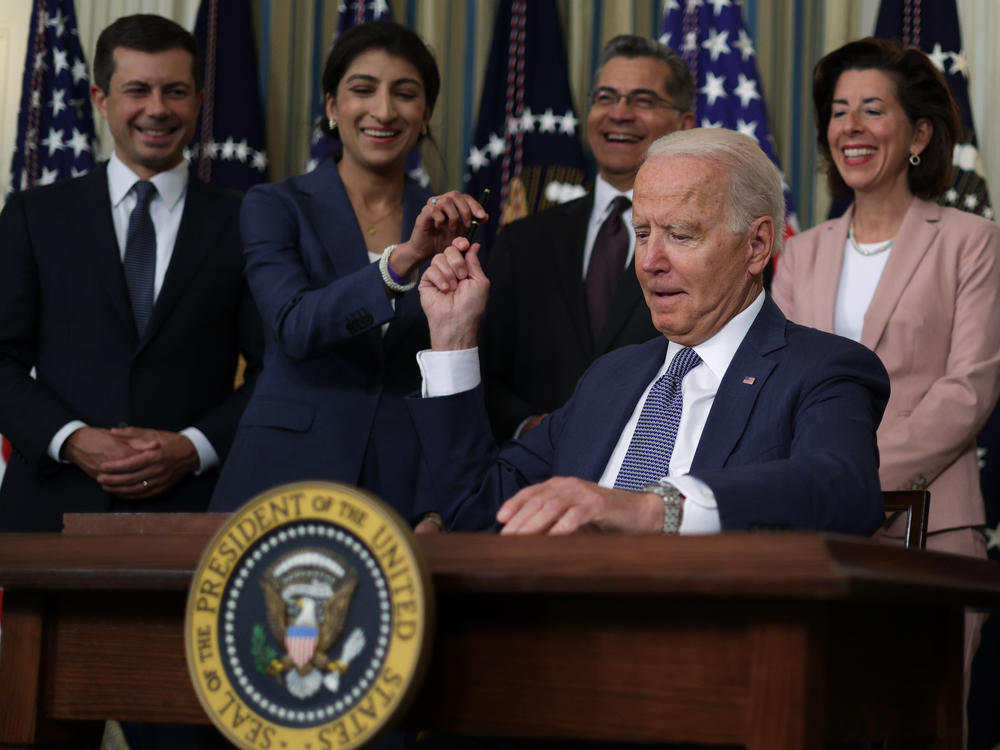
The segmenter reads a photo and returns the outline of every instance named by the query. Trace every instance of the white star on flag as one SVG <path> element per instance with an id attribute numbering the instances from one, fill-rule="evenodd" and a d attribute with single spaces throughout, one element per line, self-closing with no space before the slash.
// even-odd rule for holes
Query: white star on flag
<path id="1" fill-rule="evenodd" d="M 55 49 L 53 53 L 54 71 L 56 76 L 63 70 L 69 70 L 68 53 L 66 50 Z"/>
<path id="2" fill-rule="evenodd" d="M 724 87 L 725 76 L 717 76 L 709 70 L 706 74 L 706 84 L 698 91 L 705 95 L 708 100 L 709 106 L 714 105 L 718 99 L 727 97 Z"/>
<path id="3" fill-rule="evenodd" d="M 979 203 L 978 197 L 974 193 L 970 193 L 965 196 L 964 201 L 965 206 L 967 210 L 975 210 Z"/>
<path id="4" fill-rule="evenodd" d="M 475 172 L 489 164 L 489 160 L 485 156 L 484 152 L 473 145 L 470 149 L 470 152 L 466 162 L 472 171 Z"/>
<path id="5" fill-rule="evenodd" d="M 728 45 L 727 39 L 730 32 L 726 31 L 718 32 L 715 28 L 709 30 L 709 38 L 702 43 L 703 48 L 709 50 L 712 61 L 717 61 L 720 55 L 724 54 L 728 54 L 732 51 Z"/>
<path id="6" fill-rule="evenodd" d="M 500 137 L 497 133 L 490 133 L 489 141 L 485 148 L 493 158 L 498 158 L 504 153 L 506 146 L 504 139 Z"/>
<path id="7" fill-rule="evenodd" d="M 1000 549 L 1000 524 L 995 528 L 984 528 L 983 532 L 987 539 L 987 550 L 995 548 Z"/>
<path id="8" fill-rule="evenodd" d="M 737 131 L 757 140 L 756 131 L 758 122 L 754 121 L 747 122 L 742 119 L 738 119 L 737 124 Z"/>
<path id="9" fill-rule="evenodd" d="M 542 133 L 556 133 L 557 118 L 549 107 L 545 112 L 537 117 L 538 131 Z"/>
<path id="10" fill-rule="evenodd" d="M 232 137 L 229 137 L 223 144 L 221 150 L 221 158 L 224 160 L 232 160 L 235 152 L 235 144 Z"/>
<path id="11" fill-rule="evenodd" d="M 942 51 L 941 43 L 936 43 L 933 48 L 932 52 L 926 54 L 933 64 L 943 73 L 947 72 L 945 65 L 946 62 L 949 58 L 951 53 Z"/>
<path id="12" fill-rule="evenodd" d="M 715 16 L 719 15 L 724 7 L 730 7 L 731 5 L 730 0 L 709 0 L 709 4 L 713 5 L 713 12 Z"/>
<path id="13" fill-rule="evenodd" d="M 61 37 L 65 32 L 66 28 L 66 19 L 62 14 L 61 9 L 58 9 L 56 15 L 47 21 L 47 25 L 55 29 L 57 37 Z"/>
<path id="14" fill-rule="evenodd" d="M 73 82 L 78 83 L 82 81 L 86 82 L 88 79 L 88 72 L 84 60 L 80 59 L 76 59 L 73 63 L 71 71 L 72 71 Z"/>
<path id="15" fill-rule="evenodd" d="M 742 73 L 738 75 L 739 82 L 738 86 L 732 92 L 740 98 L 742 107 L 747 108 L 752 100 L 761 98 L 757 90 L 757 81 L 746 78 Z"/>
<path id="16" fill-rule="evenodd" d="M 52 93 L 52 97 L 49 104 L 52 110 L 52 114 L 53 118 L 57 117 L 62 111 L 66 109 L 66 105 L 64 100 L 66 91 L 62 89 L 55 89 Z"/>
<path id="17" fill-rule="evenodd" d="M 954 205 L 954 204 L 958 198 L 958 192 L 953 188 L 949 188 L 944 195 L 946 202 L 950 205 Z"/>
<path id="18" fill-rule="evenodd" d="M 949 73 L 953 75 L 960 74 L 964 76 L 967 80 L 969 74 L 968 63 L 962 51 L 956 53 L 954 52 L 950 53 L 951 61 L 951 67 Z"/>
<path id="19" fill-rule="evenodd" d="M 65 148 L 63 141 L 63 131 L 50 128 L 48 137 L 42 140 L 42 145 L 47 146 L 48 148 L 48 155 L 51 156 L 54 152 Z"/>
<path id="20" fill-rule="evenodd" d="M 59 175 L 57 170 L 46 167 L 42 167 L 42 174 L 39 178 L 38 183 L 40 185 L 47 185 L 52 184 L 57 181 Z"/>
<path id="21" fill-rule="evenodd" d="M 578 121 L 571 109 L 567 111 L 560 119 L 560 132 L 571 135 L 575 134 Z"/>
<path id="22" fill-rule="evenodd" d="M 535 118 L 530 109 L 526 107 L 521 116 L 521 122 L 520 127 L 521 131 L 527 133 L 534 132 L 535 124 Z"/>
<path id="23" fill-rule="evenodd" d="M 752 41 L 744 29 L 740 29 L 738 39 L 738 40 L 732 45 L 740 51 L 742 59 L 745 62 L 755 55 L 755 51 Z"/>
<path id="24" fill-rule="evenodd" d="M 714 122 L 710 121 L 708 118 L 703 118 L 700 127 L 707 128 L 722 128 L 722 121 Z"/>
<path id="25" fill-rule="evenodd" d="M 65 144 L 74 150 L 74 157 L 79 157 L 82 152 L 90 151 L 90 145 L 86 134 L 74 127 L 72 138 Z"/>

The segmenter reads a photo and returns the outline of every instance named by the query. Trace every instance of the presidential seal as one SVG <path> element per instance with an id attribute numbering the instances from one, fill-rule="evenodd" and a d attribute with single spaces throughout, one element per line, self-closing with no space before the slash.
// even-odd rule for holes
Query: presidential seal
<path id="1" fill-rule="evenodd" d="M 327 482 L 304 482 L 277 487 L 250 500 L 223 525 L 204 552 L 191 584 L 186 611 L 185 640 L 188 669 L 200 702 L 211 720 L 237 747 L 259 750 L 305 748 L 324 750 L 356 748 L 374 738 L 404 711 L 420 683 L 433 635 L 431 580 L 420 550 L 405 522 L 386 504 L 358 488 Z"/>

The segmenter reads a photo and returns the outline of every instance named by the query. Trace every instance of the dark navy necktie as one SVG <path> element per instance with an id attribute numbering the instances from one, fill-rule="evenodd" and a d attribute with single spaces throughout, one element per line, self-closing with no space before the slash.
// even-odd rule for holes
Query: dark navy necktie
<path id="1" fill-rule="evenodd" d="M 592 336 L 595 343 L 611 308 L 618 284 L 624 269 L 629 247 L 629 235 L 621 214 L 631 206 L 631 201 L 625 196 L 620 195 L 613 200 L 611 211 L 599 229 L 592 250 L 585 281 L 586 296 Z"/>
<path id="2" fill-rule="evenodd" d="M 133 188 L 137 201 L 129 219 L 124 260 L 124 269 L 126 282 L 130 297 L 137 330 L 141 338 L 145 330 L 152 312 L 154 300 L 154 280 L 156 256 L 156 239 L 155 230 L 149 211 L 150 202 L 157 192 L 155 186 L 150 181 L 137 181 Z"/>
<path id="3" fill-rule="evenodd" d="M 669 475 L 669 466 L 679 426 L 683 403 L 681 384 L 685 375 L 702 361 L 693 349 L 685 347 L 676 354 L 665 372 L 652 386 L 642 409 L 633 435 L 615 483 L 615 489 L 640 490 L 647 485 Z"/>

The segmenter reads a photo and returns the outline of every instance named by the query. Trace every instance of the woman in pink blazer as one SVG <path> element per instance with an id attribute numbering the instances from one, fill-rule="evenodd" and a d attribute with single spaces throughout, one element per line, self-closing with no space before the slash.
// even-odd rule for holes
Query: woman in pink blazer
<path id="1" fill-rule="evenodd" d="M 788 240 L 779 260 L 772 288 L 773 298 L 790 320 L 856 339 L 879 355 L 890 376 L 891 396 L 878 432 L 882 489 L 929 488 L 931 495 L 927 548 L 985 558 L 987 549 L 980 529 L 985 523 L 975 439 L 997 402 L 1000 375 L 1000 228 L 986 219 L 932 202 L 951 186 L 952 148 L 961 131 L 958 112 L 944 79 L 923 52 L 886 40 L 869 38 L 847 44 L 820 60 L 815 69 L 813 91 L 819 142 L 834 197 L 855 199 L 845 215 Z M 964 656 L 966 694 L 984 615 L 966 614 Z"/>
<path id="2" fill-rule="evenodd" d="M 871 38 L 847 44 L 819 61 L 813 75 L 820 150 L 827 162 L 830 186 L 834 196 L 855 198 L 847 214 L 790 239 L 779 259 L 772 295 L 789 319 L 856 339 L 878 353 L 890 376 L 892 392 L 878 435 L 883 490 L 927 487 L 931 491 L 928 548 L 986 557 L 981 527 L 985 521 L 978 472 L 975 439 L 998 399 L 1000 366 L 1000 228 L 983 218 L 932 203 L 950 185 L 953 145 L 960 132 L 959 114 L 941 75 L 922 51 Z"/>

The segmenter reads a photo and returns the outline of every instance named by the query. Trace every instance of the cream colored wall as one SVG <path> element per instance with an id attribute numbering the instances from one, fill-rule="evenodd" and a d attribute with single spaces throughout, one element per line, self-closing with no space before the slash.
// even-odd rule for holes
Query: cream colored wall
<path id="1" fill-rule="evenodd" d="M 821 3 L 795 0 L 758 0 L 756 21 L 758 61 L 776 149 L 789 180 L 798 186 L 797 198 L 803 227 L 825 216 L 828 199 L 823 178 L 817 173 L 810 89 L 811 67 L 822 54 L 851 39 L 873 32 L 879 0 L 825 0 Z M 395 18 L 404 22 L 413 14 L 416 28 L 436 54 L 444 84 L 432 123 L 443 159 L 433 150 L 425 151 L 425 164 L 438 191 L 460 185 L 464 162 L 463 123 L 469 110 L 473 124 L 479 105 L 479 86 L 468 102 L 462 87 L 464 71 L 471 66 L 475 82 L 481 82 L 490 46 L 497 0 L 391 0 Z M 271 179 L 278 179 L 302 171 L 308 155 L 314 72 L 314 3 L 310 0 L 252 0 L 259 33 L 264 10 L 270 9 L 269 38 L 257 40 L 268 56 L 266 113 Z M 557 0 L 566 42 L 571 89 L 578 112 L 583 114 L 591 80 L 595 35 L 598 46 L 616 34 L 630 32 L 648 36 L 657 33 L 659 0 L 603 0 L 601 17 L 595 21 L 594 4 L 583 0 Z M 983 0 L 957 0 L 970 72 L 970 93 L 985 172 L 995 194 L 1000 195 L 1000 141 L 987 126 L 1000 119 L 1000 96 L 991 82 L 992 71 L 1000 69 L 1000 48 L 994 41 L 1000 30 L 1000 4 Z M 21 74 L 31 0 L 0 0 L 0 59 L 7 61 L 0 91 L 0 188 L 5 188 L 14 141 Z M 119 15 L 137 12 L 161 13 L 192 29 L 200 0 L 75 0 L 81 41 L 90 63 L 98 31 Z M 322 0 L 321 61 L 336 29 L 339 0 Z M 112 144 L 101 122 L 102 150 L 106 156 Z M 801 46 L 801 57 L 794 60 L 794 40 Z M 472 24 L 471 42 L 465 31 Z"/>

